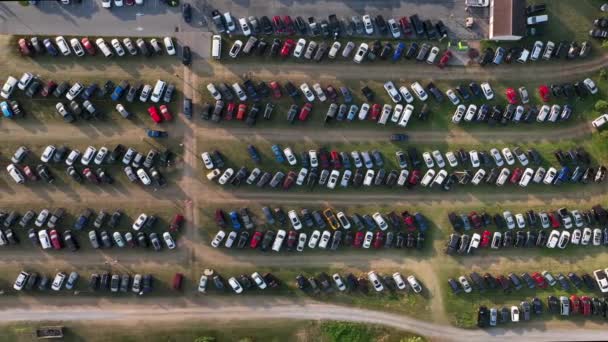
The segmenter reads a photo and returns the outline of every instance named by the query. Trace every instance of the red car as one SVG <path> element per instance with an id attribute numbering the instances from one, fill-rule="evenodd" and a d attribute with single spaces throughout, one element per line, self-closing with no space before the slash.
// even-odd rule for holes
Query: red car
<path id="1" fill-rule="evenodd" d="M 312 109 L 312 103 L 306 103 L 302 108 L 300 111 L 298 118 L 301 121 L 306 121 L 306 120 Z"/>
<path id="2" fill-rule="evenodd" d="M 438 62 L 438 67 L 442 69 L 446 66 L 452 56 L 452 55 L 451 51 L 447 50 L 446 50 L 440 59 L 439 64 Z"/>
<path id="3" fill-rule="evenodd" d="M 287 242 L 287 246 L 290 250 L 294 248 L 295 247 L 298 234 L 295 230 L 290 230 L 288 234 Z"/>
<path id="4" fill-rule="evenodd" d="M 551 223 L 552 228 L 556 229 L 560 227 L 560 223 L 558 219 L 557 219 L 553 213 L 548 213 L 548 216 Z"/>
<path id="5" fill-rule="evenodd" d="M 171 121 L 172 119 L 172 115 L 169 111 L 167 106 L 165 105 L 160 105 L 160 110 L 163 117 L 165 121 Z"/>
<path id="6" fill-rule="evenodd" d="M 32 54 L 32 50 L 29 48 L 28 43 L 24 38 L 20 38 L 18 42 L 20 54 L 24 56 L 29 56 Z"/>
<path id="7" fill-rule="evenodd" d="M 581 310 L 581 305 L 579 297 L 575 295 L 571 295 L 570 297 L 571 309 L 571 313 L 579 313 Z"/>
<path id="8" fill-rule="evenodd" d="M 492 237 L 492 233 L 490 231 L 486 230 L 482 233 L 482 236 L 480 246 L 483 247 L 488 247 L 490 243 Z"/>
<path id="9" fill-rule="evenodd" d="M 412 31 L 411 26 L 407 17 L 402 17 L 399 21 L 399 22 L 401 29 L 405 35 L 411 35 L 412 33 Z"/>
<path id="10" fill-rule="evenodd" d="M 172 288 L 177 291 L 181 290 L 183 279 L 184 277 L 182 273 L 176 273 L 173 278 L 172 284 Z"/>
<path id="11" fill-rule="evenodd" d="M 468 217 L 471 222 L 472 223 L 474 228 L 477 229 L 481 228 L 482 225 L 482 221 L 479 215 L 474 211 L 472 211 L 469 215 Z"/>
<path id="12" fill-rule="evenodd" d="M 89 55 L 94 55 L 96 54 L 96 50 L 92 43 L 91 43 L 87 37 L 83 37 L 81 40 L 82 45 Z"/>
<path id="13" fill-rule="evenodd" d="M 239 104 L 237 113 L 236 118 L 238 120 L 244 120 L 246 112 L 247 107 L 246 104 Z"/>
<path id="14" fill-rule="evenodd" d="M 295 41 L 291 39 L 287 39 L 283 45 L 283 46 L 280 52 L 280 55 L 285 58 L 289 56 L 291 53 L 292 48 L 295 46 Z"/>
<path id="15" fill-rule="evenodd" d="M 330 155 L 331 160 L 331 164 L 332 164 L 334 169 L 338 169 L 342 168 L 340 157 L 337 151 L 332 151 Z"/>
<path id="16" fill-rule="evenodd" d="M 420 181 L 421 177 L 421 171 L 419 170 L 413 170 L 410 174 L 408 181 L 409 186 L 413 186 L 417 185 Z"/>
<path id="17" fill-rule="evenodd" d="M 505 92 L 507 99 L 510 104 L 517 104 L 518 100 L 516 91 L 512 88 L 507 88 L 506 92 Z"/>
<path id="18" fill-rule="evenodd" d="M 283 184 L 283 190 L 289 190 L 293 185 L 294 184 L 297 177 L 297 175 L 294 171 L 290 171 L 287 175 Z"/>
<path id="19" fill-rule="evenodd" d="M 284 33 L 288 35 L 292 35 L 295 33 L 294 24 L 290 16 L 284 16 L 283 19 L 284 29 Z"/>
<path id="20" fill-rule="evenodd" d="M 281 16 L 274 16 L 273 19 L 272 19 L 276 34 L 277 33 L 283 33 L 285 29 L 284 26 L 284 25 L 280 17 Z"/>
<path id="21" fill-rule="evenodd" d="M 33 181 L 37 181 L 37 179 L 38 179 L 36 175 L 31 168 L 27 165 L 23 167 L 23 171 L 27 178 Z"/>
<path id="22" fill-rule="evenodd" d="M 539 96 L 540 96 L 543 102 L 548 102 L 550 98 L 550 92 L 549 88 L 545 85 L 542 85 L 538 87 Z"/>
<path id="23" fill-rule="evenodd" d="M 51 230 L 49 235 L 50 235 L 51 242 L 54 249 L 59 250 L 62 248 L 58 233 L 57 232 L 54 228 L 53 230 Z"/>
<path id="24" fill-rule="evenodd" d="M 231 102 L 229 104 L 228 102 L 227 110 L 224 118 L 226 119 L 224 120 L 232 120 L 234 113 L 236 109 L 236 104 L 232 102 Z"/>
<path id="25" fill-rule="evenodd" d="M 158 124 L 162 122 L 162 119 L 158 113 L 156 109 L 156 107 L 152 106 L 148 108 L 148 112 L 153 121 Z"/>
<path id="26" fill-rule="evenodd" d="M 515 168 L 511 176 L 510 181 L 513 184 L 517 184 L 520 180 L 521 177 L 523 173 L 522 169 L 518 168 Z"/>
<path id="27" fill-rule="evenodd" d="M 377 231 L 373 242 L 373 247 L 377 249 L 381 248 L 383 246 L 384 240 L 384 233 L 381 231 Z"/>
<path id="28" fill-rule="evenodd" d="M 371 113 L 370 120 L 375 121 L 379 120 L 378 119 L 378 117 L 381 111 L 381 105 L 379 104 L 373 104 L 372 107 Z"/>
<path id="29" fill-rule="evenodd" d="M 226 223 L 225 216 L 224 212 L 220 209 L 216 209 L 214 218 L 217 225 L 222 228 L 226 228 Z"/>
<path id="30" fill-rule="evenodd" d="M 591 315 L 591 301 L 589 297 L 587 296 L 582 296 L 581 299 L 581 309 L 580 313 L 584 315 L 584 316 L 588 316 Z"/>
<path id="31" fill-rule="evenodd" d="M 51 80 L 46 83 L 41 92 L 41 94 L 43 97 L 47 97 L 54 91 L 57 86 L 57 84 L 52 80 Z"/>
<path id="32" fill-rule="evenodd" d="M 259 244 L 263 237 L 263 235 L 260 231 L 256 231 L 253 235 L 253 236 L 250 242 L 250 248 L 255 249 L 257 248 Z"/>
<path id="33" fill-rule="evenodd" d="M 176 232 L 180 229 L 182 225 L 184 220 L 184 216 L 180 214 L 176 214 L 173 219 L 170 225 L 169 230 L 172 232 Z"/>
<path id="34" fill-rule="evenodd" d="M 277 99 L 281 98 L 282 95 L 279 83 L 275 81 L 271 81 L 269 85 L 272 91 L 272 94 L 275 99 Z"/>
<path id="35" fill-rule="evenodd" d="M 548 285 L 545 279 L 540 273 L 536 272 L 535 272 L 531 274 L 531 276 L 534 280 L 536 282 L 536 286 L 543 289 L 547 288 Z"/>
<path id="36" fill-rule="evenodd" d="M 412 215 L 410 215 L 408 211 L 405 211 L 400 214 L 405 225 L 408 230 L 413 231 L 416 229 L 414 218 Z"/>
<path id="37" fill-rule="evenodd" d="M 362 245 L 364 238 L 365 235 L 364 232 L 360 231 L 358 231 L 355 235 L 353 246 L 353 247 L 360 248 L 362 247 Z"/>
<path id="38" fill-rule="evenodd" d="M 99 180 L 97 176 L 92 172 L 90 168 L 85 168 L 83 171 L 83 176 L 93 183 L 98 184 L 99 182 Z"/>

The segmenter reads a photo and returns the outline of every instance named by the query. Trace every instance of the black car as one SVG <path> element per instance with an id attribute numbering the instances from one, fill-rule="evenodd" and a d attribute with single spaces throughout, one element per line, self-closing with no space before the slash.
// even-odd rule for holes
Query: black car
<path id="1" fill-rule="evenodd" d="M 415 57 L 416 57 L 418 50 L 418 44 L 414 42 L 412 43 L 411 43 L 404 56 L 407 59 L 411 59 Z"/>
<path id="2" fill-rule="evenodd" d="M 382 15 L 379 15 L 375 17 L 375 23 L 379 31 L 382 35 L 386 35 L 388 32 L 388 27 L 386 22 Z"/>
<path id="3" fill-rule="evenodd" d="M 438 33 L 435 27 L 432 23 L 431 20 L 425 20 L 423 23 L 424 30 L 426 31 L 427 38 L 431 40 L 436 39 L 438 34 Z"/>
<path id="4" fill-rule="evenodd" d="M 187 66 L 191 64 L 191 59 L 192 59 L 190 47 L 188 46 L 183 46 L 182 51 L 182 63 Z"/>
<path id="5" fill-rule="evenodd" d="M 191 23 L 192 13 L 191 5 L 188 3 L 184 3 L 182 6 L 182 14 L 183 18 L 186 23 Z"/>
<path id="6" fill-rule="evenodd" d="M 478 310 L 477 326 L 481 328 L 483 328 L 487 326 L 489 322 L 490 314 L 489 309 L 485 306 L 480 306 Z"/>
<path id="7" fill-rule="evenodd" d="M 277 56 L 281 48 L 281 40 L 277 38 L 276 37 L 273 41 L 273 42 L 270 49 L 270 55 L 274 57 Z"/>
<path id="8" fill-rule="evenodd" d="M 391 43 L 387 42 L 382 49 L 379 56 L 380 56 L 381 59 L 385 60 L 390 56 L 392 55 L 393 47 L 393 46 Z"/>

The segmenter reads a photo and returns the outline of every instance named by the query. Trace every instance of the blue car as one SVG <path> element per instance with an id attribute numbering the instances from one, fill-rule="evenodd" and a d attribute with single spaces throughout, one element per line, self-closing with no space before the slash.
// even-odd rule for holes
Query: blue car
<path id="1" fill-rule="evenodd" d="M 89 99 L 94 95 L 98 88 L 98 84 L 94 83 L 89 86 L 85 90 L 81 95 L 84 100 L 88 100 Z"/>
<path id="2" fill-rule="evenodd" d="M 428 228 L 428 224 L 427 221 L 421 213 L 418 212 L 414 214 L 414 217 L 416 221 L 418 228 L 421 232 L 425 232 Z"/>
<path id="3" fill-rule="evenodd" d="M 570 176 L 570 169 L 567 167 L 563 167 L 559 172 L 554 183 L 555 185 L 559 185 L 560 184 L 568 181 Z"/>
<path id="4" fill-rule="evenodd" d="M 232 224 L 234 230 L 239 230 L 241 229 L 241 225 L 239 220 L 238 213 L 235 211 L 231 211 L 229 214 Z"/>
<path id="5" fill-rule="evenodd" d="M 114 101 L 118 101 L 121 97 L 125 89 L 119 85 L 117 85 L 111 95 L 111 99 Z"/>
<path id="6" fill-rule="evenodd" d="M 353 121 L 358 113 L 359 112 L 359 108 L 356 104 L 351 105 L 351 106 L 347 115 L 347 120 L 349 121 Z"/>
<path id="7" fill-rule="evenodd" d="M 45 40 L 44 38 L 43 44 L 45 47 L 48 53 L 53 56 L 58 56 L 58 52 L 51 40 L 52 39 L 47 38 Z"/>
<path id="8" fill-rule="evenodd" d="M 395 49 L 394 53 L 393 54 L 392 61 L 395 62 L 399 60 L 402 56 L 406 48 L 406 44 L 402 42 L 400 42 Z"/>
<path id="9" fill-rule="evenodd" d="M 340 87 L 340 90 L 344 98 L 344 102 L 348 104 L 352 102 L 353 100 L 352 94 L 351 94 L 350 90 L 346 87 Z"/>
<path id="10" fill-rule="evenodd" d="M 275 158 L 278 163 L 285 163 L 285 158 L 281 149 L 279 145 L 273 145 L 272 148 L 272 150 L 275 156 Z"/>
<path id="11" fill-rule="evenodd" d="M 4 117 L 9 118 L 13 117 L 14 114 L 10 106 L 7 101 L 3 101 L 0 105 Z"/>
<path id="12" fill-rule="evenodd" d="M 148 137 L 153 138 L 164 138 L 168 137 L 168 133 L 165 131 L 156 130 L 152 130 L 148 129 L 147 132 Z"/>
<path id="13" fill-rule="evenodd" d="M 256 148 L 252 145 L 248 145 L 247 150 L 251 158 L 255 163 L 259 163 L 261 162 L 261 158 Z"/>

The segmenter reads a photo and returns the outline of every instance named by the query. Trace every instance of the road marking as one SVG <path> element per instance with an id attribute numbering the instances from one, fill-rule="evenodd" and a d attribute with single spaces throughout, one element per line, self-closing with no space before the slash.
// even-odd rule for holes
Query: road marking
<path id="1" fill-rule="evenodd" d="M 143 27 L 138 27 L 137 26 L 136 31 L 143 31 L 144 30 Z"/>
<path id="2" fill-rule="evenodd" d="M 136 12 L 136 15 L 137 17 L 142 16 L 145 14 L 143 13 L 138 12 L 137 14 Z"/>

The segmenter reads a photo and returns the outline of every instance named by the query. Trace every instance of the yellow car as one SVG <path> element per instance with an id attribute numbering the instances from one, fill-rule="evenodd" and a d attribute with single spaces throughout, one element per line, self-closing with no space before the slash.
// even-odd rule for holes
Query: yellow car
<path id="1" fill-rule="evenodd" d="M 326 220 L 333 230 L 339 229 L 340 225 L 335 215 L 332 211 L 332 210 L 328 208 L 323 211 L 323 214 Z"/>

